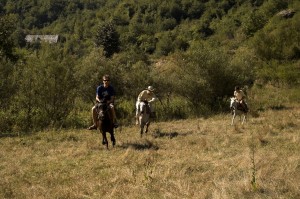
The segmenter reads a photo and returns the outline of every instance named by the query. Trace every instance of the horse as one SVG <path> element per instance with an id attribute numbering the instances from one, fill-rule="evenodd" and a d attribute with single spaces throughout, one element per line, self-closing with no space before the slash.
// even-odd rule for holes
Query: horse
<path id="1" fill-rule="evenodd" d="M 151 112 L 150 107 L 148 101 L 142 101 L 142 103 L 141 101 L 139 105 L 140 113 L 138 120 L 139 118 L 139 123 L 141 138 L 143 134 L 143 133 L 147 133 L 148 131 L 148 130 L 150 123 L 150 116 Z M 144 130 L 145 127 L 145 132 Z"/>
<path id="2" fill-rule="evenodd" d="M 231 125 L 235 124 L 234 123 L 234 119 L 235 121 L 236 116 L 240 116 L 240 120 L 241 120 L 243 125 L 246 120 L 247 116 L 247 111 L 244 110 L 242 106 L 241 106 L 239 102 L 238 103 L 234 97 L 231 97 L 230 100 L 231 100 L 230 103 L 230 108 L 232 111 L 233 116 L 232 119 Z"/>
<path id="3" fill-rule="evenodd" d="M 100 101 L 102 102 L 97 103 L 98 116 L 97 120 L 98 118 L 99 129 L 103 139 L 102 142 L 103 145 L 106 145 L 107 150 L 108 148 L 108 142 L 106 134 L 106 132 L 110 133 L 111 140 L 113 147 L 115 146 L 116 142 L 116 140 L 114 134 L 114 129 L 113 120 L 111 114 L 111 112 L 109 106 L 105 101 Z"/>

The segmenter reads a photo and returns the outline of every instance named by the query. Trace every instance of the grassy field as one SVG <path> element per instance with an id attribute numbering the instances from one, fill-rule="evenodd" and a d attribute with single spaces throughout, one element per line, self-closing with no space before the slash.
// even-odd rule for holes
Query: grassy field
<path id="1" fill-rule="evenodd" d="M 41 132 L 33 135 L 0 138 L 0 198 L 118 198 L 221 198 L 226 199 L 239 198 L 300 198 L 300 121 L 300 104 L 295 104 L 277 109 L 270 109 L 256 113 L 254 117 L 250 115 L 246 124 L 242 126 L 237 122 L 234 126 L 230 126 L 231 114 L 218 115 L 205 119 L 203 118 L 162 123 L 153 123 L 150 127 L 150 133 L 141 139 L 136 126 L 118 128 L 116 132 L 117 146 L 108 150 L 101 145 L 101 136 L 97 131 L 77 130 Z"/>

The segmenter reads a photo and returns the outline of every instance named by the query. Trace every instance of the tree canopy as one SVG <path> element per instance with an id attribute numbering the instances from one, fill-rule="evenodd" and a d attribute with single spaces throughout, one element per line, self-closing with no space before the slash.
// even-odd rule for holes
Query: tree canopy
<path id="1" fill-rule="evenodd" d="M 92 1 L 88 0 L 46 0 L 42 1 L 30 0 L 5 0 L 0 2 L 0 74 L 1 78 L 0 121 L 1 131 L 40 129 L 51 126 L 58 127 L 80 126 L 88 123 L 88 115 L 86 111 L 94 100 L 95 90 L 103 73 L 111 74 L 112 83 L 117 92 L 118 114 L 128 123 L 134 108 L 133 102 L 140 91 L 150 84 L 157 88 L 157 92 L 162 101 L 158 108 L 164 109 L 165 115 L 159 115 L 163 119 L 188 117 L 187 115 L 201 115 L 226 110 L 226 99 L 232 94 L 234 86 L 250 87 L 255 83 L 268 83 L 276 85 L 299 86 L 300 28 L 300 1 L 262 0 L 257 1 L 235 0 L 172 0 L 168 1 L 148 0 L 96 0 Z M 26 34 L 49 35 L 58 34 L 60 39 L 58 43 L 48 44 L 44 42 L 26 43 L 25 38 Z M 292 14 L 284 15 L 277 14 L 288 9 Z"/>

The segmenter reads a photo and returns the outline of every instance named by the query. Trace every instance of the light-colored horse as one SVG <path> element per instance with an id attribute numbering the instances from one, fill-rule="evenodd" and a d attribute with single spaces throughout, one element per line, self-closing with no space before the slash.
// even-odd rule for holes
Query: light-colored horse
<path id="1" fill-rule="evenodd" d="M 150 107 L 148 103 L 149 102 L 146 102 L 142 101 L 142 103 L 141 101 L 139 105 L 140 113 L 138 120 L 139 118 L 140 133 L 142 138 L 143 133 L 147 133 L 148 132 L 148 128 L 150 124 L 150 116 L 151 112 Z M 145 127 L 145 132 L 144 130 Z"/>
<path id="2" fill-rule="evenodd" d="M 247 117 L 247 113 L 239 109 L 238 110 L 239 101 L 238 103 L 234 97 L 231 97 L 230 100 L 230 108 L 232 111 L 233 115 L 231 125 L 235 124 L 234 123 L 234 121 L 237 115 L 238 116 L 240 117 L 240 121 L 241 121 L 243 125 L 244 123 L 245 122 Z"/>

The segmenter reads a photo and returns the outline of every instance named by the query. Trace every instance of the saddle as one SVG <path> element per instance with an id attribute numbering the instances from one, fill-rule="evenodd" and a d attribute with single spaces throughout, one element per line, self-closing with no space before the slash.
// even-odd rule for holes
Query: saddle
<path id="1" fill-rule="evenodd" d="M 143 102 L 147 105 L 150 103 L 146 100 L 141 101 Z"/>

